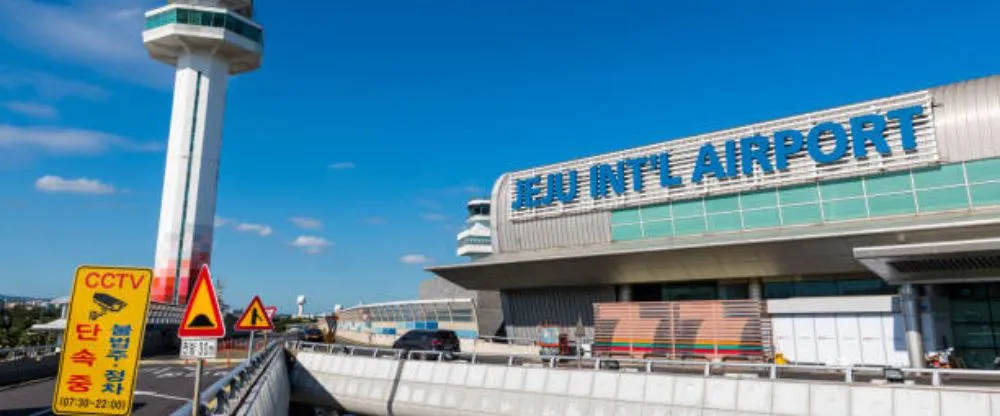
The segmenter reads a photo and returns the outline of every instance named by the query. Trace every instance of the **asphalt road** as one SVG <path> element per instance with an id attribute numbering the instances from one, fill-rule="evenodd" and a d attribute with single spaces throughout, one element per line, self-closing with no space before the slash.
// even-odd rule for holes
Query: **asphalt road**
<path id="1" fill-rule="evenodd" d="M 157 362 L 149 364 L 140 363 L 139 377 L 134 398 L 133 414 L 141 416 L 168 415 L 190 401 L 193 392 L 194 372 L 194 364 L 186 365 L 182 362 L 175 364 Z M 52 377 L 8 388 L 0 389 L 0 416 L 20 416 L 51 415 L 50 407 L 55 383 Z M 229 372 L 225 364 L 206 364 L 202 379 L 202 390 L 206 388 Z"/>

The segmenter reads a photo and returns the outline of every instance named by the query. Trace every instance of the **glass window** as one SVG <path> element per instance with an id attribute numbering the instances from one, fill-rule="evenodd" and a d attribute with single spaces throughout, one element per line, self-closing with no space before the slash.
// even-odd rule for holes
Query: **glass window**
<path id="1" fill-rule="evenodd" d="M 627 209 L 625 210 L 613 211 L 611 214 L 611 218 L 612 224 L 624 224 L 637 223 L 640 221 L 638 209 Z"/>
<path id="2" fill-rule="evenodd" d="M 649 206 L 640 208 L 643 221 L 652 221 L 665 219 L 669 219 L 672 217 L 670 207 L 669 205 L 658 205 L 654 206 Z"/>
<path id="3" fill-rule="evenodd" d="M 912 185 L 909 172 L 883 175 L 875 176 L 867 179 L 867 191 L 869 195 L 873 195 L 904 192 L 912 191 Z"/>
<path id="4" fill-rule="evenodd" d="M 777 227 L 781 225 L 781 219 L 777 208 L 768 208 L 743 212 L 743 226 L 745 229 Z"/>
<path id="5" fill-rule="evenodd" d="M 623 241 L 639 239 L 643 238 L 642 228 L 640 224 L 636 223 L 637 224 L 619 225 L 614 225 L 612 228 L 612 241 Z"/>
<path id="6" fill-rule="evenodd" d="M 839 289 L 839 294 L 847 296 L 854 295 L 866 295 L 893 294 L 896 292 L 895 288 L 886 284 L 881 278 L 871 278 L 867 279 L 861 279 L 843 280 L 837 281 Z"/>
<path id="7" fill-rule="evenodd" d="M 1000 205 L 1000 182 L 993 183 L 988 183 L 971 185 L 970 189 L 973 205 L 976 207 L 981 207 L 995 205 Z"/>
<path id="8" fill-rule="evenodd" d="M 686 201 L 681 201 L 673 203 L 672 209 L 674 218 L 680 218 L 696 216 L 700 216 L 704 214 L 704 208 L 702 200 L 688 200 Z"/>
<path id="9" fill-rule="evenodd" d="M 783 205 L 795 204 L 811 202 L 816 202 L 819 198 L 817 185 L 813 184 L 805 185 L 791 187 L 779 190 L 780 203 Z"/>
<path id="10" fill-rule="evenodd" d="M 968 179 L 969 183 L 975 183 L 1000 179 L 1000 158 L 995 158 L 991 159 L 988 159 L 965 162 L 966 175 Z"/>
<path id="11" fill-rule="evenodd" d="M 761 191 L 744 194 L 740 196 L 740 203 L 743 210 L 768 207 L 773 207 L 777 205 L 777 192 L 774 190 L 767 190 L 765 191 Z"/>
<path id="12" fill-rule="evenodd" d="M 651 221 L 653 222 L 645 221 L 643 223 L 643 230 L 645 238 L 662 237 L 668 237 L 673 235 L 673 226 L 672 221 L 668 220 L 663 221 Z"/>
<path id="13" fill-rule="evenodd" d="M 823 183 L 819 184 L 821 197 L 825 201 L 844 198 L 859 197 L 864 195 L 864 189 L 861 180 L 855 179 L 849 180 L 841 180 Z"/>
<path id="14" fill-rule="evenodd" d="M 632 300 L 637 302 L 658 301 L 663 300 L 663 292 L 661 284 L 635 284 L 631 286 L 632 296 Z"/>
<path id="15" fill-rule="evenodd" d="M 805 204 L 807 205 L 787 206 L 783 206 L 781 209 L 783 224 L 788 225 L 813 224 L 822 222 L 822 217 L 819 205 L 817 204 Z"/>
<path id="16" fill-rule="evenodd" d="M 880 216 L 906 214 L 915 213 L 916 209 L 913 193 L 903 193 L 879 196 L 869 197 L 869 210 L 872 217 Z"/>
<path id="17" fill-rule="evenodd" d="M 956 185 L 964 185 L 965 182 L 964 171 L 961 164 L 950 164 L 948 165 L 942 165 L 938 168 L 921 170 L 913 172 L 913 179 L 916 189 L 923 189 Z"/>
<path id="18" fill-rule="evenodd" d="M 705 222 L 704 218 L 699 216 L 699 217 L 680 219 L 674 219 L 675 235 L 679 236 L 684 235 L 700 234 L 705 232 Z"/>
<path id="19" fill-rule="evenodd" d="M 744 282 L 740 282 L 738 283 L 720 283 L 718 290 L 720 300 L 740 300 L 749 298 L 749 290 L 748 283 Z"/>
<path id="20" fill-rule="evenodd" d="M 838 221 L 863 218 L 867 217 L 867 210 L 864 199 L 858 198 L 847 200 L 841 200 L 830 202 L 824 202 L 823 208 L 826 221 Z"/>
<path id="21" fill-rule="evenodd" d="M 716 300 L 718 297 L 718 286 L 716 282 L 711 282 L 707 283 L 673 284 L 663 286 L 663 300 L 668 301 L 703 300 Z"/>
<path id="22" fill-rule="evenodd" d="M 709 221 L 709 231 L 715 232 L 734 231 L 741 229 L 741 220 L 739 212 L 732 212 L 730 213 L 709 215 L 708 219 Z"/>
<path id="23" fill-rule="evenodd" d="M 725 196 L 709 198 L 705 199 L 705 208 L 708 213 L 718 213 L 738 211 L 739 209 L 739 199 L 737 195 L 732 195 L 730 196 Z"/>
<path id="24" fill-rule="evenodd" d="M 838 295 L 838 287 L 835 281 L 824 281 L 822 280 L 812 281 L 807 280 L 805 281 L 795 282 L 795 297 L 819 296 L 834 296 Z"/>
<path id="25" fill-rule="evenodd" d="M 928 211 L 938 211 L 954 209 L 968 208 L 968 197 L 965 186 L 949 188 L 917 191 L 919 210 L 923 212 Z"/>

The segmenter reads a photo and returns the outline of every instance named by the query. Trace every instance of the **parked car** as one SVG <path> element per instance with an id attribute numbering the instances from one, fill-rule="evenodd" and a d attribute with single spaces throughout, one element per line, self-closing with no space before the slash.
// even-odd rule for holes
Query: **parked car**
<path id="1" fill-rule="evenodd" d="M 412 351 L 440 351 L 444 353 L 444 358 L 449 359 L 455 358 L 455 355 L 461 352 L 459 339 L 454 331 L 448 330 L 422 330 L 418 329 L 409 331 L 399 338 L 393 344 L 393 348 L 403 350 L 407 352 Z"/>
<path id="2" fill-rule="evenodd" d="M 302 336 L 302 340 L 308 342 L 324 342 L 324 334 L 320 329 L 316 328 L 310 328 L 305 330 Z"/>

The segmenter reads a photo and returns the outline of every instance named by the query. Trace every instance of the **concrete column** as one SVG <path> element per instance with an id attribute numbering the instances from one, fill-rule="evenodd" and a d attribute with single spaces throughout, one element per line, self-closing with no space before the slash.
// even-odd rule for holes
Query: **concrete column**
<path id="1" fill-rule="evenodd" d="M 631 285 L 627 284 L 622 284 L 617 287 L 618 291 L 617 296 L 617 302 L 628 302 L 632 301 L 632 289 Z"/>
<path id="2" fill-rule="evenodd" d="M 925 368 L 923 340 L 921 333 L 921 322 L 918 294 L 916 288 L 911 284 L 903 284 L 900 288 L 900 301 L 906 335 L 906 343 L 911 368 Z"/>
<path id="3" fill-rule="evenodd" d="M 757 301 L 763 300 L 763 294 L 762 283 L 760 279 L 751 279 L 748 284 L 748 295 L 749 299 Z"/>

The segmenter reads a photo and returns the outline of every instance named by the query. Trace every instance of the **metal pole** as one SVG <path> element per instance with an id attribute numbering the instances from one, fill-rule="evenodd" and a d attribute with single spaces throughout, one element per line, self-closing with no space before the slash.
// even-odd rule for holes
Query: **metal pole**
<path id="1" fill-rule="evenodd" d="M 256 331 L 251 331 L 250 334 L 247 359 L 249 360 L 251 357 L 253 353 L 254 347 L 254 332 Z"/>
<path id="2" fill-rule="evenodd" d="M 199 416 L 200 403 L 201 383 L 201 378 L 203 367 L 203 360 L 198 358 L 196 365 L 193 397 L 192 416 Z"/>
<path id="3" fill-rule="evenodd" d="M 920 326 L 920 315 L 919 298 L 916 288 L 911 284 L 903 284 L 900 288 L 900 297 L 905 327 L 905 337 L 910 364 L 914 368 L 925 368 L 924 356 L 923 339 Z"/>

